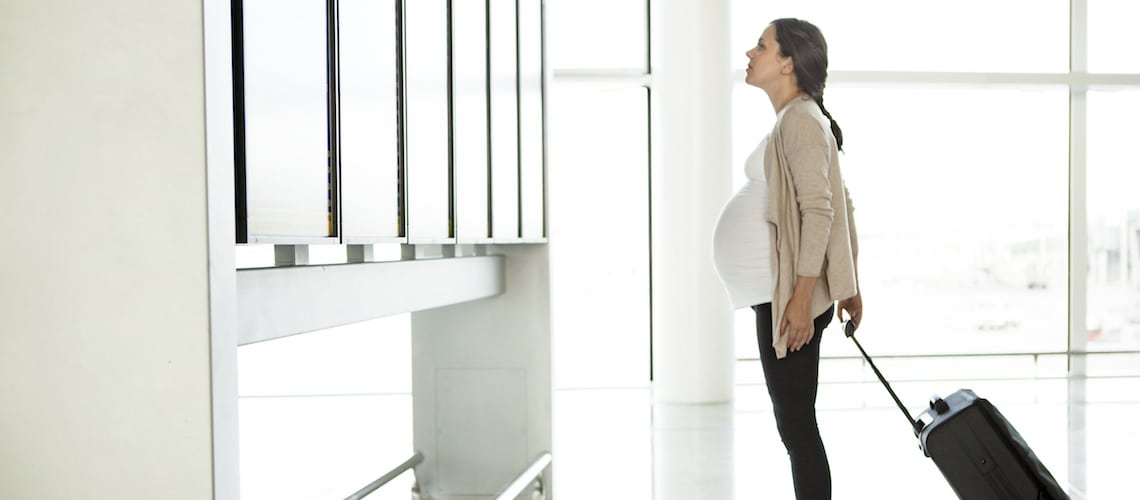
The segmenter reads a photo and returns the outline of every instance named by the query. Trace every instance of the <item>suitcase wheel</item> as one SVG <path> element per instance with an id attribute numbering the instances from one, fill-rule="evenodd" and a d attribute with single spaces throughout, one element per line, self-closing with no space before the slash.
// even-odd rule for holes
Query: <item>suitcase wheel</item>
<path id="1" fill-rule="evenodd" d="M 943 414 L 949 411 L 949 406 L 943 399 L 936 395 L 931 397 L 929 405 L 932 410 L 938 414 Z"/>

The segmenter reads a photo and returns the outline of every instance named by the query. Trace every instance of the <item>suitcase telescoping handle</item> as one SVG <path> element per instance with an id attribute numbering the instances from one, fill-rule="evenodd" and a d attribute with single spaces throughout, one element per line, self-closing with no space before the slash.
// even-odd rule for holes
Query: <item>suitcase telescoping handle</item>
<path id="1" fill-rule="evenodd" d="M 898 407 L 906 417 L 917 437 L 924 425 L 921 421 L 916 421 L 902 403 L 887 381 L 876 366 L 873 361 L 860 344 L 854 335 L 856 327 L 850 320 L 844 323 L 844 329 L 845 335 L 853 341 L 860 351 L 865 359 L 870 365 L 876 375 L 888 391 Z"/>

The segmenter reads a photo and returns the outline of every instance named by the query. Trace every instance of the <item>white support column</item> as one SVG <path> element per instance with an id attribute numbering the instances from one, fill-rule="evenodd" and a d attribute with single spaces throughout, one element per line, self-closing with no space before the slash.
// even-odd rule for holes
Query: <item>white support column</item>
<path id="1" fill-rule="evenodd" d="M 712 264 L 712 233 L 719 211 L 731 193 L 731 96 L 728 0 L 651 0 L 651 89 L 652 138 L 651 201 L 652 302 L 654 395 L 658 402 L 696 403 L 723 402 L 732 399 L 734 359 L 733 328 L 731 309 Z"/>
<path id="2" fill-rule="evenodd" d="M 414 447 L 424 454 L 424 463 L 416 468 L 421 494 L 433 500 L 466 500 L 491 497 L 525 469 L 538 456 L 552 449 L 552 403 L 549 268 L 549 253 L 547 245 L 504 245 L 491 247 L 491 253 L 502 255 L 506 287 L 501 295 L 412 313 L 412 346 Z M 552 472 L 548 467 L 541 478 L 550 498 Z"/>
<path id="3" fill-rule="evenodd" d="M 1069 263 L 1069 331 L 1070 351 L 1087 351 L 1087 287 L 1088 275 L 1087 184 L 1087 86 L 1070 87 L 1070 144 Z M 1070 73 L 1087 73 L 1087 3 L 1082 0 L 1074 0 L 1071 4 L 1071 38 Z M 1070 376 L 1085 376 L 1085 357 L 1070 358 Z"/>
<path id="4" fill-rule="evenodd" d="M 3 2 L 0 13 L 0 183 L 0 234 L 6 235 L 0 253 L 0 475 L 0 499 L 164 499 L 175 500 L 233 499 L 225 494 L 237 476 L 214 473 L 214 466 L 237 465 L 229 453 L 214 454 L 214 438 L 229 439 L 234 426 L 218 432 L 216 416 L 237 407 L 214 408 L 212 377 L 220 367 L 212 360 L 211 314 L 219 311 L 208 274 L 216 255 L 208 246 L 207 155 L 203 17 L 202 0 L 130 1 L 43 0 L 32 2 Z"/>
<path id="5" fill-rule="evenodd" d="M 1069 351 L 1088 351 L 1087 317 L 1088 286 L 1087 159 L 1087 86 L 1070 86 L 1070 126 L 1069 275 Z M 1068 418 L 1069 429 L 1068 464 L 1068 482 L 1074 492 L 1087 492 L 1087 412 L 1085 404 L 1086 397 L 1087 355 L 1069 355 Z M 1071 5 L 1070 74 L 1087 74 L 1087 51 L 1088 43 L 1087 0 L 1072 0 Z"/>

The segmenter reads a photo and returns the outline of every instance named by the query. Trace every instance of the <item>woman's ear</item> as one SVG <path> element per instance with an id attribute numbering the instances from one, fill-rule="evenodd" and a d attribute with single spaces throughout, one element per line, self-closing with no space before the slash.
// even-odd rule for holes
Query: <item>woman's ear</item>
<path id="1" fill-rule="evenodd" d="M 787 75 L 790 74 L 794 74 L 794 61 L 790 56 L 781 61 L 781 74 Z"/>

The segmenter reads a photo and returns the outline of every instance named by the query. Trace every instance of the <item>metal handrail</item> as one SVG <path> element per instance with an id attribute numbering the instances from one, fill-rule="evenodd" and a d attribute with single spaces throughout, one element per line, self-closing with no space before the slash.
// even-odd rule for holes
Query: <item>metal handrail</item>
<path id="1" fill-rule="evenodd" d="M 421 452 L 416 452 L 413 456 L 398 466 L 379 478 L 346 498 L 346 500 L 360 500 L 410 469 L 423 462 L 424 458 Z"/>
<path id="2" fill-rule="evenodd" d="M 539 488 L 541 488 L 541 474 L 546 467 L 550 465 L 552 461 L 551 453 L 547 452 L 541 455 L 524 471 L 492 498 L 495 500 L 513 500 L 530 484 L 535 481 L 539 481 Z"/>

